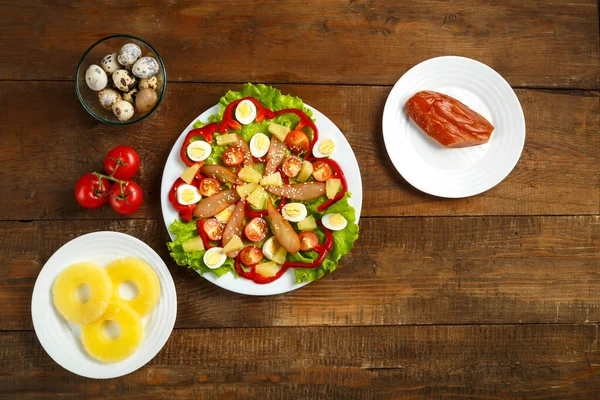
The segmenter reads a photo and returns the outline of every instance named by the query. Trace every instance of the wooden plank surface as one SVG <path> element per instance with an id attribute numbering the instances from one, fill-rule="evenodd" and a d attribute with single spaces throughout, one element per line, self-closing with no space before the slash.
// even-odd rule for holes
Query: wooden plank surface
<path id="1" fill-rule="evenodd" d="M 0 330 L 31 329 L 30 302 L 33 286 L 40 269 L 53 252 L 70 239 L 91 231 L 113 230 L 134 235 L 154 248 L 168 264 L 175 281 L 178 297 L 177 328 L 249 327 L 329 325 L 465 324 L 529 322 L 540 323 L 587 323 L 600 321 L 600 216 L 590 217 L 555 217 L 385 218 L 369 218 L 361 221 L 361 235 L 353 251 L 343 259 L 338 270 L 298 291 L 273 297 L 241 296 L 221 289 L 199 277 L 195 272 L 175 265 L 166 251 L 166 230 L 161 220 L 0 222 L 5 241 L 1 255 L 0 304 L 11 305 L 0 309 Z"/>
<path id="2" fill-rule="evenodd" d="M 145 367 L 125 377 L 109 380 L 89 380 L 64 371 L 43 351 L 32 332 L 0 332 L 0 395 L 4 398 L 124 398 L 131 399 L 154 398 L 262 399 L 281 398 L 306 399 L 441 398 L 486 399 L 592 399 L 600 390 L 600 355 L 598 347 L 598 325 L 426 326 L 359 328 L 322 327 L 318 328 L 218 329 L 176 330 L 163 350 Z"/>
<path id="3" fill-rule="evenodd" d="M 141 37 L 155 46 L 164 59 L 170 80 L 204 82 L 243 82 L 247 81 L 373 84 L 392 84 L 412 66 L 428 58 L 444 55 L 466 56 L 480 60 L 498 71 L 514 86 L 599 89 L 597 2 L 593 0 L 569 1 L 440 1 L 398 2 L 378 0 L 320 1 L 317 5 L 304 1 L 227 1 L 199 1 L 118 2 L 113 0 L 69 3 L 36 0 L 25 2 L 3 2 L 0 18 L 0 44 L 4 58 L 0 66 L 0 80 L 71 80 L 80 56 L 95 41 L 110 34 L 126 32 Z"/>
<path id="4" fill-rule="evenodd" d="M 364 216 L 530 215 L 551 214 L 598 214 L 600 205 L 600 112 L 598 92 L 550 92 L 531 90 L 517 90 L 527 121 L 527 137 L 524 151 L 517 166 L 507 179 L 488 192 L 471 198 L 454 200 L 438 198 L 423 194 L 404 181 L 389 161 L 381 134 L 381 115 L 390 87 L 335 86 L 323 85 L 277 85 L 285 92 L 300 96 L 332 119 L 346 135 L 358 159 L 363 179 Z M 239 88 L 239 85 L 201 84 L 170 84 L 164 101 L 154 115 L 142 123 L 126 127 L 114 127 L 101 124 L 85 113 L 74 94 L 72 82 L 0 82 L 0 102 L 3 106 L 2 140 L 0 144 L 0 186 L 11 196 L 0 196 L 0 220 L 118 218 L 109 208 L 93 211 L 83 209 L 74 201 L 73 188 L 78 178 L 85 173 L 101 169 L 104 156 L 113 145 L 128 144 L 137 149 L 142 159 L 141 173 L 136 178 L 144 190 L 145 197 L 142 209 L 130 218 L 160 218 L 160 182 L 167 155 L 182 130 L 199 114 L 216 103 L 228 88 Z"/>

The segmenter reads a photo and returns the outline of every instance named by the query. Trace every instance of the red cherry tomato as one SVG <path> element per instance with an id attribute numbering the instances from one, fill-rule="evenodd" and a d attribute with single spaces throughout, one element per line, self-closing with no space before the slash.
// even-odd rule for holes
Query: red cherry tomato
<path id="1" fill-rule="evenodd" d="M 230 166 L 236 166 L 241 164 L 244 160 L 244 152 L 238 147 L 230 147 L 224 151 L 222 155 L 222 160 L 225 165 Z"/>
<path id="2" fill-rule="evenodd" d="M 104 168 L 107 174 L 122 180 L 131 178 L 135 175 L 139 168 L 140 160 L 138 153 L 133 148 L 126 146 L 117 146 L 109 151 L 104 161 Z"/>
<path id="3" fill-rule="evenodd" d="M 301 170 L 303 161 L 299 157 L 295 156 L 290 156 L 284 160 L 282 166 L 282 170 L 285 175 L 291 178 L 293 178 L 297 176 Z"/>
<path id="4" fill-rule="evenodd" d="M 75 196 L 78 203 L 82 206 L 89 209 L 93 209 L 101 207 L 107 204 L 109 200 L 109 195 L 111 184 L 107 179 L 103 178 L 99 179 L 94 173 L 89 173 L 82 176 L 77 182 L 75 186 Z"/>
<path id="5" fill-rule="evenodd" d="M 316 181 L 323 182 L 330 178 L 333 172 L 331 166 L 326 162 L 319 160 L 313 163 L 313 176 Z"/>
<path id="6" fill-rule="evenodd" d="M 215 218 L 208 218 L 204 223 L 204 229 L 209 239 L 213 241 L 218 241 L 222 240 L 223 233 L 224 227 L 222 223 Z"/>
<path id="7" fill-rule="evenodd" d="M 259 263 L 263 258 L 263 254 L 261 249 L 256 246 L 248 246 L 241 251 L 240 256 L 241 262 L 245 265 L 250 267 L 255 265 Z"/>
<path id="8" fill-rule="evenodd" d="M 300 244 L 300 250 L 305 251 L 312 250 L 319 242 L 318 237 L 315 232 L 309 231 L 304 231 L 299 234 Z"/>
<path id="9" fill-rule="evenodd" d="M 209 197 L 221 191 L 222 189 L 221 183 L 217 180 L 213 178 L 204 178 L 201 182 L 199 186 L 199 190 L 202 196 Z"/>
<path id="10" fill-rule="evenodd" d="M 142 190 L 138 184 L 129 180 L 125 180 L 126 185 L 122 185 L 118 183 L 113 184 L 110 191 L 109 201 L 111 206 L 117 213 L 126 215 L 134 212 L 138 210 L 142 204 L 143 194 Z"/>
<path id="11" fill-rule="evenodd" d="M 245 235 L 250 241 L 254 242 L 258 242 L 264 239 L 268 233 L 269 230 L 267 222 L 261 217 L 255 217 L 247 224 L 244 230 Z"/>
<path id="12" fill-rule="evenodd" d="M 299 130 L 293 130 L 287 135 L 285 141 L 288 148 L 292 151 L 299 154 L 308 150 L 309 148 L 310 142 L 307 135 L 303 131 Z"/>

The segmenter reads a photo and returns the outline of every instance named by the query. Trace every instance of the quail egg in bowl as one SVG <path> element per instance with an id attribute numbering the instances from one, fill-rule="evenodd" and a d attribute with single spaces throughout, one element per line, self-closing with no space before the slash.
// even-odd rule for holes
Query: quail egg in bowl
<path id="1" fill-rule="evenodd" d="M 149 116 L 158 108 L 165 94 L 167 81 L 165 66 L 158 52 L 149 44 L 143 40 L 129 35 L 114 35 L 102 39 L 95 43 L 83 54 L 76 71 L 76 92 L 79 99 L 84 108 L 88 113 L 101 122 L 114 125 L 126 125 L 138 122 Z M 115 106 L 119 102 L 126 102 L 130 105 L 119 104 Z"/>

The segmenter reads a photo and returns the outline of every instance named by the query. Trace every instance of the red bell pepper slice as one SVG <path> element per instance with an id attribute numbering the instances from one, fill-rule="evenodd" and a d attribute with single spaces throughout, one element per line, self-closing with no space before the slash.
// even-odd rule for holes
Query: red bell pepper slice
<path id="1" fill-rule="evenodd" d="M 180 150 L 180 157 L 184 163 L 188 166 L 194 165 L 197 162 L 192 160 L 188 157 L 187 148 L 191 142 L 192 137 L 202 136 L 210 145 L 212 142 L 212 138 L 213 134 L 218 130 L 219 124 L 215 123 L 211 123 L 201 128 L 194 129 L 189 132 L 188 133 Z"/>
<path id="2" fill-rule="evenodd" d="M 309 148 L 304 158 L 307 159 L 311 157 L 313 148 L 315 143 L 319 139 L 319 134 L 318 129 L 315 124 L 309 116 L 301 110 L 297 109 L 284 109 L 275 112 L 274 115 L 276 116 L 288 113 L 292 113 L 296 115 L 300 118 L 300 122 L 298 124 L 294 129 L 299 130 L 306 126 L 310 127 L 313 132 L 313 137 L 310 143 Z"/>
<path id="3" fill-rule="evenodd" d="M 188 222 L 192 219 L 193 213 L 196 207 L 196 204 L 186 205 L 182 205 L 177 199 L 177 190 L 179 186 L 186 183 L 182 178 L 178 178 L 174 183 L 169 193 L 168 199 L 170 203 L 176 211 L 178 211 L 180 217 L 183 222 Z M 192 185 L 198 187 L 200 182 L 197 177 L 192 181 Z"/>
<path id="4" fill-rule="evenodd" d="M 348 189 L 347 181 L 344 174 L 342 170 L 337 162 L 331 159 L 321 159 L 328 163 L 332 168 L 334 172 L 331 176 L 340 179 L 342 184 L 342 188 L 336 195 L 333 199 L 330 199 L 325 202 L 317 207 L 317 211 L 322 212 L 329 207 L 336 203 L 344 197 Z"/>
<path id="5" fill-rule="evenodd" d="M 283 265 L 284 267 L 289 268 L 305 268 L 312 269 L 317 267 L 321 265 L 331 249 L 332 249 L 334 242 L 333 236 L 330 230 L 326 228 L 322 225 L 321 221 L 318 221 L 318 225 L 324 230 L 326 238 L 324 243 L 316 246 L 313 250 L 317 252 L 319 255 L 313 262 L 309 263 L 286 261 Z"/>
<path id="6" fill-rule="evenodd" d="M 267 284 L 272 282 L 280 278 L 286 271 L 288 267 L 285 266 L 285 264 L 281 266 L 280 270 L 273 276 L 269 277 L 265 277 L 257 273 L 256 274 L 255 266 L 250 267 L 249 271 L 244 270 L 241 262 L 239 254 L 235 259 L 234 265 L 237 273 L 241 276 L 245 278 L 253 281 L 259 284 Z"/>
<path id="7" fill-rule="evenodd" d="M 234 119 L 233 112 L 234 108 L 242 101 L 247 100 L 251 101 L 256 107 L 257 110 L 256 121 L 260 123 L 266 118 L 270 119 L 274 118 L 274 113 L 269 109 L 265 107 L 256 99 L 252 97 L 246 97 L 232 102 L 227 105 L 224 111 L 223 118 L 219 126 L 219 132 L 224 133 L 230 130 L 239 130 L 243 127 L 239 122 Z"/>
<path id="8" fill-rule="evenodd" d="M 208 236 L 204 228 L 204 225 L 205 219 L 201 219 L 196 221 L 196 223 L 197 229 L 200 235 L 203 242 L 203 244 L 206 250 L 207 250 L 213 247 L 210 243 L 208 237 Z"/>

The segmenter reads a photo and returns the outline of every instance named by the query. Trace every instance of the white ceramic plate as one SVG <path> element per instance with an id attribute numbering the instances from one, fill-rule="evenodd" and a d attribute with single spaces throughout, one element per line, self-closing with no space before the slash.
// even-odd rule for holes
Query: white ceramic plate
<path id="1" fill-rule="evenodd" d="M 336 125 L 324 115 L 310 106 L 306 105 L 313 113 L 319 133 L 319 138 L 329 137 L 335 140 L 336 148 L 331 158 L 338 162 L 344 172 L 348 182 L 348 186 L 352 196 L 349 202 L 356 209 L 356 223 L 359 219 L 362 205 L 362 185 L 358 163 L 349 143 Z M 161 204 L 163 216 L 167 230 L 172 222 L 179 218 L 177 212 L 173 209 L 168 200 L 168 193 L 174 182 L 185 169 L 184 163 L 180 160 L 179 151 L 188 132 L 193 129 L 193 125 L 196 120 L 208 121 L 208 116 L 219 113 L 219 106 L 215 105 L 194 119 L 181 134 L 171 150 L 164 169 L 161 186 Z M 269 284 L 259 284 L 243 278 L 236 278 L 232 273 L 228 273 L 219 278 L 211 273 L 204 273 L 203 277 L 218 286 L 237 293 L 249 295 L 273 295 L 283 293 L 297 289 L 308 283 L 295 284 L 294 270 L 290 269 L 283 274 L 281 278 Z M 173 235 L 169 233 L 173 240 Z"/>
<path id="2" fill-rule="evenodd" d="M 525 139 L 525 120 L 518 98 L 508 83 L 493 69 L 475 60 L 461 57 L 448 56 L 430 59 L 417 65 L 404 74 L 394 86 L 386 101 L 383 117 L 383 133 L 386 149 L 393 164 L 406 181 L 423 192 L 437 196 L 451 198 L 463 198 L 481 193 L 500 183 L 512 170 L 520 158 Z M 494 125 L 495 129 L 489 142 L 482 145 L 464 148 L 446 148 L 422 131 L 407 114 L 404 105 L 411 96 L 422 90 L 431 90 L 450 95 L 482 115 Z"/>
<path id="3" fill-rule="evenodd" d="M 175 288 L 172 278 L 165 264 L 155 251 L 141 241 L 131 236 L 116 232 L 96 232 L 81 236 L 69 242 L 56 251 L 43 267 L 36 281 L 32 298 L 32 315 L 35 332 L 45 351 L 62 367 L 76 374 L 89 378 L 104 379 L 122 376 L 137 370 L 151 360 L 162 348 L 171 334 L 177 314 L 177 302 Z M 113 261 L 124 257 L 133 257 L 141 259 L 150 265 L 158 276 L 161 287 L 160 299 L 152 313 L 142 319 L 144 327 L 144 339 L 135 353 L 125 360 L 114 363 L 102 363 L 90 357 L 82 346 L 79 325 L 67 322 L 55 309 L 52 298 L 52 287 L 57 276 L 66 267 L 77 262 L 92 262 L 104 267 Z"/>

